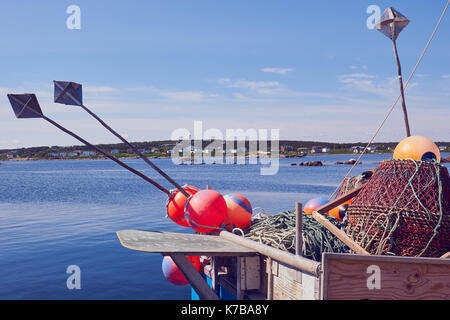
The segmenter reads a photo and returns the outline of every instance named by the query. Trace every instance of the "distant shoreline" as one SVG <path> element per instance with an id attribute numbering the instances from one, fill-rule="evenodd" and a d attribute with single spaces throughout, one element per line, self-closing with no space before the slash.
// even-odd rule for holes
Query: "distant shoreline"
<path id="1" fill-rule="evenodd" d="M 59 158 L 15 158 L 0 160 L 2 162 L 32 161 L 57 161 L 78 160 L 82 161 L 87 160 L 107 160 L 107 157 L 99 156 L 94 157 L 81 157 Z M 357 157 L 361 154 L 349 153 L 339 153 L 335 154 L 329 153 L 319 153 L 315 154 L 307 154 L 306 156 L 296 155 L 285 155 L 281 154 L 279 158 L 286 159 L 301 159 L 307 156 L 342 156 L 344 155 Z M 149 156 L 146 158 L 153 159 L 169 159 L 172 157 L 169 155 L 163 155 L 161 156 Z M 133 159 L 140 159 L 140 157 L 136 155 L 137 156 L 115 157 L 122 160 Z M 370 155 L 393 154 L 384 152 L 385 153 L 369 153 L 365 155 Z M 243 159 L 243 156 L 234 156 L 233 158 Z M 250 158 L 249 156 L 245 156 L 246 160 Z M 189 159 L 185 159 L 185 162 L 189 162 Z M 259 156 L 255 157 L 259 159 Z"/>

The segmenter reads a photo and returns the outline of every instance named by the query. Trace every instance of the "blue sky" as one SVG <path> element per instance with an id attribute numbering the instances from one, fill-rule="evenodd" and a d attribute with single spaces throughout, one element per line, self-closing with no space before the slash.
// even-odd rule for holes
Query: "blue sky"
<path id="1" fill-rule="evenodd" d="M 132 141 L 169 139 L 176 128 L 192 129 L 196 120 L 202 120 L 204 129 L 217 128 L 225 134 L 225 129 L 280 129 L 281 139 L 345 142 L 368 141 L 398 94 L 397 71 L 390 40 L 377 31 L 368 29 L 365 23 L 370 16 L 366 11 L 369 5 L 378 5 L 382 10 L 391 5 L 412 21 L 398 38 L 398 46 L 404 78 L 408 77 L 421 53 L 446 3 L 442 1 L 330 1 L 267 0 L 187 1 L 81 1 L 3 1 L 0 5 L 0 149 L 46 145 L 71 145 L 80 143 L 41 120 L 15 120 L 6 93 L 36 92 L 45 114 L 94 143 L 113 143 L 118 141 L 80 109 L 52 103 L 52 80 L 74 81 L 83 84 L 84 103 L 113 127 Z M 406 98 L 412 133 L 426 136 L 436 141 L 450 141 L 450 90 L 450 18 L 447 13 L 431 46 L 406 92 Z M 406 136 L 399 104 L 375 141 L 398 141 Z M 81 30 L 70 30 L 66 27 L 67 7 L 74 4 L 81 8 Z"/>

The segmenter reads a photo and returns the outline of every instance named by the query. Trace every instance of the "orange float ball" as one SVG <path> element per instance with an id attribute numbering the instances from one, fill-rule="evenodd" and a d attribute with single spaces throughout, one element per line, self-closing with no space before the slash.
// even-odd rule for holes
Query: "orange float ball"
<path id="1" fill-rule="evenodd" d="M 225 222 L 228 227 L 233 227 L 245 229 L 249 226 L 252 216 L 252 207 L 250 203 L 246 198 L 239 194 L 231 194 L 224 196 L 227 207 L 227 216 Z"/>
<path id="2" fill-rule="evenodd" d="M 410 159 L 418 161 L 429 161 L 433 159 L 440 163 L 440 153 L 439 149 L 435 143 L 429 139 L 425 137 L 421 136 L 410 136 L 399 143 L 395 148 L 393 158 L 396 159 Z"/>
<path id="3" fill-rule="evenodd" d="M 180 190 L 176 190 L 173 197 L 168 201 L 166 208 L 168 217 L 176 223 L 184 227 L 190 227 L 189 221 L 185 217 L 185 207 L 187 198 Z M 191 186 L 186 186 L 182 188 L 191 196 L 198 192 L 201 189 Z"/>
<path id="4" fill-rule="evenodd" d="M 223 197 L 219 192 L 212 190 L 201 190 L 196 193 L 188 200 L 186 208 L 186 213 L 188 216 L 190 224 L 195 231 L 202 232 L 208 232 L 213 231 L 221 226 L 225 219 L 227 214 L 227 206 Z"/>

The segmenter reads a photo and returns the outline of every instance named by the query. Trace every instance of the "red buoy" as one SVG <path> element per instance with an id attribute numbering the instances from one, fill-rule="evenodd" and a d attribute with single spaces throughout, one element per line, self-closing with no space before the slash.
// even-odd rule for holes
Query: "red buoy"
<path id="1" fill-rule="evenodd" d="M 164 256 L 162 264 L 162 270 L 164 275 L 168 281 L 175 285 L 182 286 L 186 285 L 189 283 L 183 274 L 179 269 L 170 256 Z M 199 271 L 201 266 L 200 261 L 200 256 L 185 256 L 190 261 L 197 271 Z"/>
<path id="2" fill-rule="evenodd" d="M 227 215 L 225 221 L 228 227 L 234 228 L 233 227 L 245 229 L 249 226 L 252 216 L 252 207 L 250 203 L 246 198 L 239 194 L 230 194 L 225 196 L 224 196 L 227 206 Z"/>
<path id="3" fill-rule="evenodd" d="M 166 206 L 167 212 L 168 217 L 176 223 L 184 227 L 190 227 L 189 221 L 185 218 L 185 207 L 187 198 L 181 191 L 177 190 L 174 193 L 172 198 L 168 201 Z M 200 189 L 193 186 L 186 186 L 182 188 L 191 196 L 198 192 Z"/>
<path id="4" fill-rule="evenodd" d="M 189 221 L 193 229 L 199 232 L 208 232 L 212 231 L 216 228 L 219 228 L 226 218 L 227 212 L 227 206 L 223 197 L 219 192 L 212 190 L 201 190 L 194 194 L 187 203 L 186 212 L 190 221 Z"/>

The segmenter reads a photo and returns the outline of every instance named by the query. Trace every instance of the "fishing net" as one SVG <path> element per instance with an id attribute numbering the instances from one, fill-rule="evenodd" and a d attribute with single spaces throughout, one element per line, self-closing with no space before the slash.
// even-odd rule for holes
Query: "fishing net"
<path id="1" fill-rule="evenodd" d="M 244 236 L 248 239 L 262 243 L 288 252 L 295 253 L 295 247 L 296 243 L 295 234 L 296 233 L 295 210 L 287 211 L 266 217 L 257 222 L 251 226 L 249 232 Z M 302 255 L 307 258 L 317 261 L 321 261 L 322 252 L 327 252 L 344 253 L 349 251 L 348 247 L 318 222 L 309 214 L 303 214 L 302 219 Z M 336 218 L 327 215 L 326 217 L 338 228 L 342 227 L 341 222 Z"/>
<path id="2" fill-rule="evenodd" d="M 360 175 L 352 177 L 346 178 L 343 180 L 340 186 L 336 195 L 336 198 L 346 194 L 355 189 L 366 183 L 371 177 L 373 175 L 373 171 L 365 171 Z"/>
<path id="3" fill-rule="evenodd" d="M 391 254 L 405 256 L 416 256 L 439 257 L 450 250 L 450 181 L 447 168 L 439 164 L 431 162 L 408 160 L 385 160 L 358 195 L 353 200 L 352 204 L 348 207 L 346 233 L 371 254 Z"/>

